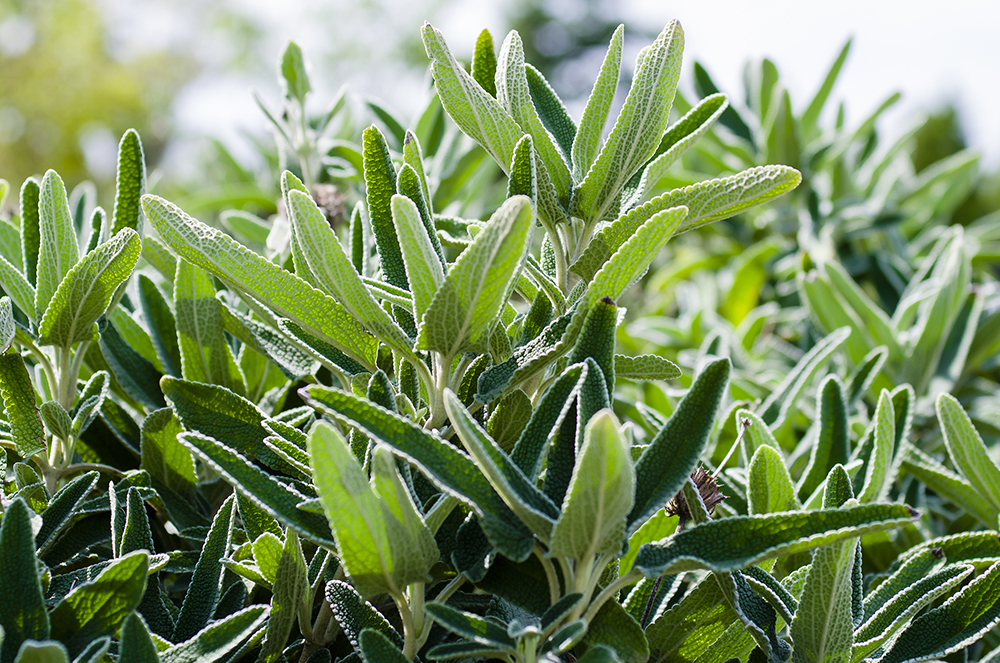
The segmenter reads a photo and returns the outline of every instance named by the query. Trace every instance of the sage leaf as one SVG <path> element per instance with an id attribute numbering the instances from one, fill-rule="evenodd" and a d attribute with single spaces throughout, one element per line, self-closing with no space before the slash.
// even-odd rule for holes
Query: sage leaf
<path id="1" fill-rule="evenodd" d="M 123 228 L 129 228 L 140 236 L 142 232 L 143 215 L 140 206 L 140 198 L 145 193 L 146 183 L 146 169 L 142 144 L 138 132 L 130 128 L 122 136 L 118 149 L 116 180 L 116 192 L 111 233 L 115 237 Z"/>
<path id="2" fill-rule="evenodd" d="M 0 590 L 5 598 L 0 603 L 0 625 L 3 635 L 0 639 L 0 662 L 12 663 L 23 640 L 46 640 L 50 634 L 50 621 L 43 594 L 28 507 L 23 499 L 16 498 L 8 504 L 0 525 Z"/>
<path id="3" fill-rule="evenodd" d="M 619 25 L 613 34 L 596 80 L 583 112 L 572 146 L 572 173 L 574 181 L 582 181 L 600 150 L 603 140 L 603 131 L 619 83 L 624 35 L 624 25 Z"/>
<path id="4" fill-rule="evenodd" d="M 36 287 L 35 312 L 35 319 L 41 320 L 49 307 L 49 303 L 61 283 L 79 259 L 79 250 L 65 187 L 62 180 L 54 170 L 48 170 L 42 180 L 38 199 L 39 239 L 37 258 L 38 274 Z"/>

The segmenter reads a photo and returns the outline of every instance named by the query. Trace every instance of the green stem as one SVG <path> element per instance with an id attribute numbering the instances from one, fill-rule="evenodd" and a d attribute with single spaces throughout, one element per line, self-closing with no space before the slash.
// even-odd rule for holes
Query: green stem
<path id="1" fill-rule="evenodd" d="M 632 570 L 627 574 L 610 583 L 598 594 L 590 605 L 583 617 L 589 623 L 591 623 L 599 610 L 606 602 L 617 594 L 621 589 L 637 582 L 644 576 L 637 570 Z"/>
<path id="2" fill-rule="evenodd" d="M 417 635 L 415 631 L 415 626 L 411 609 L 402 593 L 397 590 L 390 593 L 397 606 L 398 611 L 400 615 L 404 630 L 404 646 L 403 653 L 406 659 L 412 661 L 416 655 L 417 649 Z"/>
<path id="3" fill-rule="evenodd" d="M 121 477 L 125 477 L 125 472 L 114 467 L 98 463 L 78 463 L 67 467 L 58 472 L 58 478 L 60 479 L 77 472 L 86 471 L 97 471 L 115 476 Z"/>
<path id="4" fill-rule="evenodd" d="M 564 295 L 568 293 L 567 284 L 567 259 L 566 250 L 561 236 L 555 226 L 539 217 L 539 220 L 548 234 L 551 242 L 555 258 L 556 276 L 556 282 L 560 289 Z"/>
<path id="5" fill-rule="evenodd" d="M 545 571 L 550 593 L 550 606 L 559 600 L 561 593 L 557 575 L 556 576 L 555 568 L 550 559 L 546 558 L 544 552 L 537 543 L 532 551 L 541 563 Z"/>
<path id="6" fill-rule="evenodd" d="M 40 349 L 26 334 L 18 334 L 15 341 L 25 348 L 26 348 L 39 365 L 41 365 L 48 381 L 51 389 L 55 390 L 58 384 L 52 364 L 47 354 Z"/>
<path id="7" fill-rule="evenodd" d="M 434 355 L 435 369 L 435 375 L 431 378 L 433 382 L 432 398 L 430 418 L 424 427 L 428 429 L 439 428 L 446 418 L 444 407 L 444 392 L 448 385 L 450 374 L 451 357 L 445 357 L 435 351 Z"/>

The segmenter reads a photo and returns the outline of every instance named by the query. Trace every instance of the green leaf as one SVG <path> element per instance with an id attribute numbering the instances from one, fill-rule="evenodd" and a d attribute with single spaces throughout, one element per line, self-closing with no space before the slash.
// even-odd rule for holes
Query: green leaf
<path id="1" fill-rule="evenodd" d="M 730 604 L 726 601 L 724 593 L 715 575 L 710 573 L 684 595 L 682 599 L 665 611 L 648 626 L 645 631 L 651 653 L 650 661 L 657 663 L 668 661 L 692 662 L 712 645 L 738 618 Z"/>
<path id="2" fill-rule="evenodd" d="M 426 184 L 422 175 L 418 173 L 416 169 L 408 163 L 404 163 L 397 176 L 397 189 L 398 193 L 410 199 L 417 207 L 422 224 L 428 236 L 439 263 L 444 267 L 447 265 L 435 227 L 433 215 L 425 192 Z M 412 160 L 422 167 L 419 161 L 419 153 Z"/>
<path id="3" fill-rule="evenodd" d="M 5 353 L 8 349 L 15 336 L 15 325 L 10 297 L 4 296 L 0 298 L 0 353 Z"/>
<path id="4" fill-rule="evenodd" d="M 496 100 L 518 124 L 525 133 L 531 135 L 537 158 L 549 177 L 543 178 L 539 191 L 540 199 L 548 195 L 545 179 L 549 179 L 555 190 L 555 196 L 565 204 L 568 200 L 572 179 L 569 169 L 552 135 L 545 128 L 533 102 L 525 69 L 523 46 L 518 32 L 512 29 L 505 38 L 500 50 L 496 75 Z"/>
<path id="5" fill-rule="evenodd" d="M 246 345 L 241 351 L 239 363 L 242 371 L 246 374 L 248 361 L 246 354 L 250 349 L 263 358 L 274 363 L 285 377 L 292 380 L 298 380 L 315 373 L 319 368 L 319 362 L 313 358 L 311 354 L 302 350 L 295 344 L 289 342 L 286 336 L 268 325 L 225 305 L 221 309 L 223 328 Z M 252 373 L 246 376 L 248 385 L 253 384 Z M 265 376 L 268 370 L 264 368 Z"/>
<path id="6" fill-rule="evenodd" d="M 495 81 L 495 75 L 497 67 L 497 59 L 491 34 L 487 29 L 483 29 L 477 38 L 471 66 L 471 76 L 486 92 L 495 97 L 497 93 Z"/>
<path id="7" fill-rule="evenodd" d="M 26 640 L 21 645 L 14 663 L 69 663 L 68 653 L 65 647 L 62 643 L 51 641 L 38 642 L 31 640 Z"/>
<path id="8" fill-rule="evenodd" d="M 284 93 L 287 98 L 297 100 L 300 104 L 304 104 L 306 96 L 312 89 L 306 69 L 305 59 L 300 48 L 294 41 L 289 41 L 282 54 L 279 70 Z"/>
<path id="9" fill-rule="evenodd" d="M 778 449 L 768 445 L 761 445 L 756 450 L 749 465 L 748 476 L 748 501 L 750 514 L 763 514 L 797 510 L 800 505 L 787 468 Z"/>
<path id="10" fill-rule="evenodd" d="M 35 319 L 41 320 L 57 288 L 79 259 L 79 250 L 65 187 L 59 175 L 54 170 L 48 170 L 43 178 L 38 199 L 39 224 L 38 267 L 35 306 Z"/>
<path id="11" fill-rule="evenodd" d="M 143 219 L 139 201 L 146 188 L 146 169 L 143 149 L 139 135 L 134 129 L 129 129 L 123 135 L 119 144 L 116 177 L 116 193 L 111 234 L 115 237 L 123 228 L 129 228 L 141 236 Z"/>
<path id="12" fill-rule="evenodd" d="M 554 523 L 560 512 L 553 502 L 535 486 L 493 440 L 478 425 L 451 389 L 446 389 L 444 404 L 452 425 L 466 450 L 483 474 L 507 505 L 539 538 L 543 543 L 548 544 Z"/>
<path id="13" fill-rule="evenodd" d="M 622 378 L 639 381 L 661 380 L 665 381 L 677 379 L 681 374 L 681 370 L 672 362 L 656 355 L 647 355 L 629 356 L 617 354 L 613 357 L 617 378 Z"/>
<path id="14" fill-rule="evenodd" d="M 264 663 L 272 663 L 279 658 L 299 615 L 301 605 L 309 590 L 306 565 L 298 538 L 293 529 L 288 528 L 281 557 L 279 562 L 272 589 L 271 613 L 259 659 Z"/>
<path id="15" fill-rule="evenodd" d="M 34 287 L 28 282 L 19 269 L 0 255 L 0 286 L 9 295 L 20 310 L 33 322 L 37 320 L 35 305 L 36 292 Z"/>
<path id="16" fill-rule="evenodd" d="M 712 521 L 681 532 L 663 542 L 645 544 L 636 557 L 635 567 L 650 577 L 687 570 L 706 569 L 718 572 L 734 571 L 770 559 L 826 545 L 872 532 L 894 528 L 912 521 L 915 513 L 905 505 L 861 505 L 831 509 L 748 516 L 736 516 Z"/>
<path id="17" fill-rule="evenodd" d="M 632 85 L 618 118 L 606 142 L 578 188 L 573 203 L 574 209 L 586 221 L 592 223 L 603 219 L 612 208 L 623 185 L 654 153 L 667 125 L 680 73 L 684 39 L 680 24 L 675 20 L 668 24 L 649 48 L 645 51 L 637 67 Z"/>
<path id="18" fill-rule="evenodd" d="M 707 132 L 718 118 L 727 110 L 729 104 L 724 94 L 714 94 L 700 101 L 698 105 L 671 126 L 663 136 L 653 156 L 642 169 L 631 178 L 627 185 L 622 207 L 628 209 L 639 203 L 657 184 L 661 178 L 667 174 L 669 169 L 691 145 Z"/>
<path id="19" fill-rule="evenodd" d="M 54 495 L 47 508 L 41 514 L 42 524 L 35 538 L 37 548 L 43 556 L 57 536 L 63 531 L 70 522 L 77 508 L 95 487 L 100 473 L 92 471 L 81 475 L 66 484 Z"/>
<path id="20" fill-rule="evenodd" d="M 897 638 L 884 656 L 880 659 L 881 663 L 901 663 L 905 661 L 919 661 L 940 658 L 957 651 L 976 641 L 1000 621 L 1000 563 L 996 563 L 940 606 L 921 615 Z"/>
<path id="21" fill-rule="evenodd" d="M 392 220 L 390 205 L 391 196 L 396 192 L 396 177 L 385 139 L 380 131 L 373 124 L 363 132 L 364 176 L 368 209 L 368 215 L 375 238 L 381 266 L 385 279 L 389 284 L 408 290 L 404 264 Z"/>
<path id="22" fill-rule="evenodd" d="M 15 498 L 7 507 L 0 524 L 0 594 L 5 598 L 0 603 L 0 624 L 3 636 L 0 640 L 0 662 L 9 663 L 13 661 L 20 645 L 25 639 L 44 640 L 50 636 L 50 622 L 44 599 L 28 507 L 23 500 Z"/>
<path id="23" fill-rule="evenodd" d="M 101 331 L 99 343 L 101 353 L 121 387 L 130 396 L 150 409 L 161 408 L 166 404 L 159 386 L 159 381 L 163 374 L 120 334 L 117 326 L 112 322 Z"/>
<path id="24" fill-rule="evenodd" d="M 214 286 L 210 277 L 204 270 L 182 259 L 178 261 L 177 271 L 174 281 L 174 296 L 179 347 L 181 356 L 183 378 L 192 381 L 220 385 L 240 395 L 246 395 L 245 382 L 224 334 L 221 309 L 222 305 L 216 297 Z"/>
<path id="25" fill-rule="evenodd" d="M 794 403 L 819 370 L 847 338 L 851 333 L 849 328 L 841 328 L 831 333 L 820 341 L 807 353 L 798 362 L 781 383 L 758 408 L 761 420 L 775 430 L 780 427 L 790 411 L 794 411 Z"/>
<path id="26" fill-rule="evenodd" d="M 143 317 L 147 324 L 157 354 L 164 368 L 164 373 L 177 377 L 181 377 L 181 368 L 182 362 L 174 313 L 166 299 L 154 282 L 144 274 L 139 274 L 137 286 Z"/>
<path id="27" fill-rule="evenodd" d="M 910 444 L 906 444 L 898 453 L 901 454 L 901 468 L 947 500 L 960 507 L 983 523 L 992 526 L 997 522 L 1000 511 L 983 493 L 962 477 L 953 473 L 940 463 Z"/>
<path id="28" fill-rule="evenodd" d="M 567 361 L 570 365 L 583 362 L 588 358 L 592 359 L 600 369 L 606 385 L 609 401 L 613 398 L 615 378 L 615 357 L 614 352 L 616 331 L 618 326 L 618 308 L 610 297 L 604 297 L 594 302 L 584 321 L 582 328 L 574 346 L 567 357 Z"/>
<path id="29" fill-rule="evenodd" d="M 891 597 L 858 628 L 854 636 L 855 644 L 852 651 L 852 660 L 857 660 L 873 651 L 885 642 L 923 609 L 961 584 L 974 572 L 974 567 L 963 564 L 952 564 L 939 571 L 920 578 Z"/>
<path id="30" fill-rule="evenodd" d="M 417 341 L 417 347 L 434 350 L 446 357 L 452 357 L 463 351 L 484 352 L 493 324 L 507 302 L 529 246 L 534 223 L 530 201 L 526 197 L 517 196 L 508 200 L 494 213 L 484 229 L 452 266 L 423 317 Z"/>
<path id="31" fill-rule="evenodd" d="M 0 358 L 0 391 L 6 411 L 6 416 L 11 426 L 11 434 L 16 452 L 23 458 L 27 458 L 36 453 L 45 449 L 45 433 L 35 402 L 35 392 L 23 360 L 19 354 L 2 354 Z"/>
<path id="32" fill-rule="evenodd" d="M 819 89 L 800 118 L 803 132 L 807 136 L 814 132 L 819 117 L 831 92 L 851 48 L 852 40 L 849 38 L 836 58 Z"/>
<path id="33" fill-rule="evenodd" d="M 628 532 L 633 532 L 666 503 L 688 479 L 698 461 L 712 431 L 718 407 L 728 384 L 730 365 L 729 359 L 718 359 L 705 367 L 666 424 L 652 440 L 635 465 L 636 479 L 635 504 L 628 517 Z"/>
<path id="34" fill-rule="evenodd" d="M 411 344 L 407 335 L 375 300 L 364 284 L 329 225 L 325 215 L 308 194 L 295 190 L 288 192 L 289 213 L 305 260 L 320 286 L 342 304 L 349 314 L 366 326 L 381 340 L 398 352 L 412 356 Z"/>
<path id="35" fill-rule="evenodd" d="M 531 532 L 509 509 L 470 458 L 440 438 L 427 432 L 409 420 L 374 405 L 366 400 L 336 389 L 314 385 L 305 388 L 303 396 L 309 403 L 390 446 L 399 454 L 415 465 L 440 488 L 462 501 L 475 511 L 485 532 L 494 546 L 513 561 L 522 561 L 530 555 L 534 542 Z"/>
<path id="36" fill-rule="evenodd" d="M 392 216 L 399 240 L 408 280 L 411 288 L 415 319 L 420 320 L 431 303 L 444 278 L 444 271 L 433 242 L 422 221 L 416 205 L 408 197 L 394 194 L 391 201 Z"/>
<path id="37" fill-rule="evenodd" d="M 160 663 L 157 648 L 143 618 L 137 612 L 127 616 L 122 625 L 119 647 L 119 660 L 139 663 Z"/>
<path id="38" fill-rule="evenodd" d="M 570 408 L 575 404 L 578 394 L 586 380 L 590 369 L 589 364 L 581 364 L 567 368 L 558 379 L 543 392 L 528 422 L 517 441 L 511 454 L 512 461 L 531 479 L 537 479 L 542 467 L 549 442 L 558 431 Z"/>
<path id="39" fill-rule="evenodd" d="M 190 639 L 175 645 L 162 652 L 160 656 L 160 663 L 209 663 L 220 659 L 237 647 L 260 628 L 268 616 L 269 608 L 263 605 L 254 605 L 234 613 L 221 620 L 215 621 Z"/>
<path id="40" fill-rule="evenodd" d="M 582 563 L 604 553 L 619 553 L 625 536 L 626 518 L 632 509 L 636 490 L 636 471 L 633 467 L 629 445 L 621 433 L 618 421 L 610 411 L 604 409 L 586 424 L 583 443 L 579 451 L 571 480 L 557 521 L 553 529 L 549 555 L 574 559 Z"/>
<path id="41" fill-rule="evenodd" d="M 978 493 L 991 502 L 995 508 L 1000 509 L 1000 471 L 989 454 L 982 438 L 976 430 L 970 418 L 954 396 L 946 393 L 940 395 L 936 402 L 936 409 L 950 458 L 962 475 L 976 488 Z"/>
<path id="42" fill-rule="evenodd" d="M 494 622 L 468 612 L 462 611 L 440 602 L 432 601 L 426 604 L 425 609 L 428 615 L 444 627 L 468 640 L 479 644 L 493 646 L 503 650 L 513 651 L 515 642 L 502 627 Z"/>
<path id="43" fill-rule="evenodd" d="M 792 661 L 796 663 L 812 663 L 816 661 L 849 661 L 853 642 L 852 601 L 853 586 L 852 579 L 855 563 L 855 555 L 861 553 L 854 539 L 847 539 L 834 544 L 818 548 L 813 555 L 804 590 L 789 631 L 793 644 Z"/>
<path id="44" fill-rule="evenodd" d="M 149 555 L 146 551 L 136 551 L 115 560 L 100 573 L 93 581 L 79 586 L 67 595 L 50 613 L 52 625 L 52 637 L 66 644 L 71 654 L 75 654 L 96 638 L 116 633 L 123 620 L 139 605 L 145 590 L 148 571 Z"/>
<path id="45" fill-rule="evenodd" d="M 840 381 L 836 376 L 832 375 L 826 378 L 820 387 L 817 402 L 817 410 L 819 414 L 819 424 L 818 435 L 812 448 L 809 463 L 800 480 L 797 490 L 800 499 L 805 500 L 818 488 L 835 464 L 847 465 L 850 455 L 850 444 L 846 401 Z"/>
<path id="46" fill-rule="evenodd" d="M 532 102 L 544 127 L 553 137 L 560 150 L 563 161 L 568 164 L 576 131 L 576 126 L 560 98 L 541 72 L 530 64 L 524 64 L 525 72 Z"/>
<path id="47" fill-rule="evenodd" d="M 365 661 L 377 661 L 387 663 L 409 663 L 409 660 L 382 632 L 370 629 L 364 629 L 359 636 L 359 648 Z"/>
<path id="48" fill-rule="evenodd" d="M 894 454 L 895 428 L 895 416 L 891 396 L 888 391 L 882 389 L 874 417 L 874 448 L 868 461 L 864 484 L 859 494 L 858 500 L 862 503 L 877 501 L 885 501 L 894 478 L 889 472 Z"/>
<path id="49" fill-rule="evenodd" d="M 624 35 L 624 25 L 619 25 L 611 38 L 608 49 L 582 115 L 572 147 L 573 180 L 578 182 L 583 180 L 600 150 L 603 140 L 603 132 L 611 106 L 617 90 L 620 73 Z"/>
<path id="50" fill-rule="evenodd" d="M 360 647 L 359 636 L 366 628 L 379 631 L 388 637 L 397 647 L 402 648 L 404 641 L 384 616 L 369 603 L 348 583 L 338 580 L 333 580 L 326 584 L 325 594 L 333 613 L 351 644 L 356 650 Z"/>
<path id="51" fill-rule="evenodd" d="M 230 496 L 222 505 L 214 518 L 198 559 L 189 587 L 177 618 L 173 636 L 174 640 L 188 640 L 208 624 L 214 613 L 220 596 L 225 568 L 219 561 L 228 555 L 232 539 L 235 498 Z"/>
<path id="52" fill-rule="evenodd" d="M 594 617 L 593 621 L 587 625 L 587 631 L 581 642 L 589 646 L 604 646 L 614 651 L 623 663 L 644 663 L 649 659 L 650 648 L 641 626 L 625 610 L 617 601 L 610 600 L 603 604 Z"/>
<path id="53" fill-rule="evenodd" d="M 251 251 L 223 233 L 195 220 L 167 201 L 147 194 L 143 199 L 143 208 L 147 217 L 163 238 L 180 256 L 217 276 L 242 295 L 249 295 L 281 316 L 290 318 L 310 334 L 330 343 L 367 367 L 373 369 L 378 343 L 338 302 L 312 287 L 306 282 Z"/>

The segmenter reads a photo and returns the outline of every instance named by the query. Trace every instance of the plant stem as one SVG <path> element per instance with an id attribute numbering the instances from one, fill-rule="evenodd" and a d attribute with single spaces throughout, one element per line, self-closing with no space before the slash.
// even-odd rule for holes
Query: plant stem
<path id="1" fill-rule="evenodd" d="M 444 391 L 448 386 L 450 374 L 451 357 L 444 357 L 440 353 L 434 353 L 435 369 L 435 375 L 432 379 L 434 384 L 432 394 L 431 412 L 428 421 L 424 427 L 429 429 L 438 428 L 444 421 L 446 417 L 444 407 Z"/>
<path id="2" fill-rule="evenodd" d="M 623 588 L 638 581 L 642 578 L 642 574 L 636 570 L 632 570 L 627 574 L 608 584 L 597 596 L 590 605 L 583 617 L 588 623 L 592 622 L 596 614 L 605 603 Z"/>
<path id="3" fill-rule="evenodd" d="M 559 600 L 561 593 L 558 578 L 555 571 L 555 568 L 550 559 L 546 558 L 544 552 L 537 543 L 532 552 L 537 556 L 545 571 L 549 587 L 550 595 L 550 605 L 555 603 Z"/>
<path id="4" fill-rule="evenodd" d="M 413 618 L 413 614 L 404 595 L 396 589 L 391 594 L 400 615 L 404 630 L 404 648 L 403 653 L 406 659 L 412 661 L 416 655 L 417 649 L 417 636 Z"/>
<path id="5" fill-rule="evenodd" d="M 563 241 L 558 229 L 547 221 L 543 220 L 539 216 L 539 219 L 549 236 L 555 258 L 556 276 L 556 282 L 560 289 L 564 295 L 568 293 L 567 284 L 567 256 Z"/>

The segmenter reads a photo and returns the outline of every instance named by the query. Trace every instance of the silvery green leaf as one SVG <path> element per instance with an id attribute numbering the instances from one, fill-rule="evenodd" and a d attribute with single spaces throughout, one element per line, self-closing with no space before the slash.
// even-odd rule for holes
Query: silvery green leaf
<path id="1" fill-rule="evenodd" d="M 290 41 L 286 46 L 282 55 L 279 69 L 286 97 L 304 103 L 305 97 L 312 90 L 306 67 L 305 59 L 299 46 L 294 41 Z"/>
<path id="2" fill-rule="evenodd" d="M 139 134 L 132 128 L 123 133 L 118 149 L 116 180 L 116 195 L 110 235 L 116 235 L 124 228 L 129 228 L 141 235 L 142 231 L 143 216 L 140 206 L 140 198 L 145 193 L 146 183 L 146 169 L 143 149 Z"/>
<path id="3" fill-rule="evenodd" d="M 291 221 L 304 258 L 321 288 L 334 297 L 345 307 L 350 315 L 370 329 L 381 340 L 400 353 L 412 357 L 411 343 L 403 330 L 375 300 L 367 289 L 331 228 L 324 214 L 309 195 L 297 190 L 290 190 L 287 196 Z"/>
<path id="4" fill-rule="evenodd" d="M 520 37 L 515 30 L 510 30 L 501 47 L 496 75 L 497 100 L 520 126 L 523 131 L 531 135 L 538 159 L 547 172 L 558 198 L 567 202 L 572 182 L 570 172 L 552 136 L 544 127 L 532 100 L 526 75 L 523 48 Z M 540 190 L 540 196 L 545 194 Z"/>
<path id="5" fill-rule="evenodd" d="M 603 131 L 611 105 L 616 94 L 620 73 L 624 32 L 624 26 L 619 24 L 613 35 L 599 73 L 584 109 L 572 148 L 573 176 L 574 181 L 582 181 L 589 170 L 602 145 Z"/>
<path id="6" fill-rule="evenodd" d="M 392 216 L 394 221 L 412 294 L 414 317 L 420 321 L 432 301 L 445 277 L 443 268 L 415 204 L 408 197 L 394 194 L 391 201 Z"/>
<path id="7" fill-rule="evenodd" d="M 141 245 L 138 235 L 130 228 L 125 228 L 107 242 L 98 246 L 93 252 L 87 254 L 71 268 L 52 296 L 43 314 L 39 328 L 40 343 L 68 347 L 78 342 L 90 339 L 93 335 L 93 324 L 108 310 L 120 285 L 127 281 L 139 257 Z"/>
<path id="8" fill-rule="evenodd" d="M 680 24 L 675 20 L 668 24 L 649 48 L 637 66 L 633 83 L 620 114 L 605 144 L 577 190 L 573 203 L 575 211 L 587 221 L 592 223 L 603 219 L 612 208 L 623 186 L 654 152 L 666 128 L 680 73 L 684 39 Z"/>
<path id="9" fill-rule="evenodd" d="M 868 462 L 864 483 L 858 498 L 861 503 L 876 501 L 884 501 L 895 477 L 891 476 L 889 470 L 892 462 L 895 438 L 895 415 L 891 396 L 888 391 L 882 389 L 874 417 L 874 447 Z"/>
<path id="10" fill-rule="evenodd" d="M 147 217 L 166 242 L 183 257 L 222 279 L 240 294 L 254 298 L 281 316 L 289 318 L 309 333 L 332 344 L 368 368 L 374 369 L 378 343 L 338 302 L 312 287 L 301 279 L 254 253 L 223 233 L 197 221 L 163 199 L 146 194 L 143 198 L 143 208 Z"/>
<path id="11" fill-rule="evenodd" d="M 452 357 L 463 351 L 482 352 L 486 350 L 490 331 L 507 302 L 530 245 L 534 217 L 529 199 L 523 196 L 515 196 L 507 201 L 495 212 L 486 226 L 452 266 L 420 322 L 417 347 L 436 351 L 447 357 Z"/>
<path id="12" fill-rule="evenodd" d="M 35 310 L 36 319 L 41 320 L 54 294 L 66 275 L 79 259 L 79 250 L 65 187 L 62 180 L 54 170 L 48 170 L 43 178 L 38 200 L 39 224 L 38 272 L 36 289 Z"/>
<path id="13" fill-rule="evenodd" d="M 977 492 L 992 503 L 996 508 L 1000 509 L 1000 471 L 989 454 L 981 436 L 973 425 L 971 420 L 956 398 L 949 394 L 940 394 L 935 405 L 950 458 L 965 478 L 976 488 Z"/>
<path id="14" fill-rule="evenodd" d="M 29 283 L 22 272 L 0 255 L 0 286 L 9 295 L 20 310 L 34 323 L 37 319 L 35 305 L 36 292 L 34 287 Z"/>
<path id="15" fill-rule="evenodd" d="M 9 347 L 14 338 L 16 330 L 13 317 L 13 312 L 10 297 L 4 296 L 0 298 L 0 353 L 5 353 Z"/>
<path id="16" fill-rule="evenodd" d="M 240 395 L 246 395 L 246 383 L 224 334 L 222 318 L 222 304 L 216 297 L 215 289 L 210 277 L 204 270 L 182 259 L 178 263 L 174 291 L 177 331 L 182 364 L 182 376 L 188 380 L 220 385 Z"/>
<path id="17" fill-rule="evenodd" d="M 802 596 L 789 630 L 793 646 L 792 659 L 793 663 L 813 663 L 817 661 L 849 661 L 853 643 L 852 596 L 853 589 L 852 580 L 856 554 L 859 550 L 857 543 L 852 537 L 820 548 L 815 551 Z"/>
<path id="18" fill-rule="evenodd" d="M 778 449 L 768 445 L 761 445 L 756 450 L 749 465 L 748 478 L 748 494 L 749 512 L 753 514 L 792 511 L 801 507 L 786 466 Z"/>
<path id="19" fill-rule="evenodd" d="M 640 381 L 651 380 L 672 380 L 681 376 L 681 370 L 674 363 L 657 355 L 648 355 L 628 356 L 616 354 L 614 358 L 615 373 L 617 377 Z"/>
<path id="20" fill-rule="evenodd" d="M 552 542 L 548 554 L 580 560 L 590 560 L 596 555 L 620 552 L 625 535 L 626 519 L 633 506 L 635 489 L 635 473 L 628 444 L 620 430 L 620 425 L 610 411 L 604 410 L 599 413 L 586 424 L 583 444 L 577 454 L 576 464 L 561 510 L 561 514 L 552 531 Z"/>

